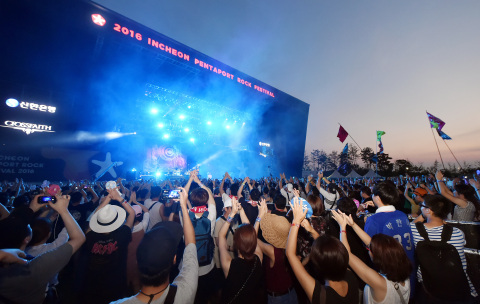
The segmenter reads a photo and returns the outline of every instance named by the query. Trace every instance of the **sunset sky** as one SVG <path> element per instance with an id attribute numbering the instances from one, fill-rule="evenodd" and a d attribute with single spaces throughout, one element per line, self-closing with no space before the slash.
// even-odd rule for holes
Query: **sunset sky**
<path id="1" fill-rule="evenodd" d="M 344 145 L 336 137 L 340 122 L 361 147 L 376 147 L 376 130 L 384 130 L 383 143 L 386 152 L 394 159 L 407 159 L 415 163 L 431 164 L 436 159 L 440 161 L 425 110 L 447 122 L 443 131 L 454 139 L 447 143 L 460 162 L 478 163 L 480 156 L 480 1 L 317 1 L 303 2 L 281 1 L 220 1 L 98 0 L 96 2 L 260 80 L 310 104 L 310 112 L 305 152 L 317 149 L 341 151 Z M 455 163 L 454 159 L 445 144 L 435 133 L 445 163 Z M 353 143 L 349 137 L 346 142 Z"/>

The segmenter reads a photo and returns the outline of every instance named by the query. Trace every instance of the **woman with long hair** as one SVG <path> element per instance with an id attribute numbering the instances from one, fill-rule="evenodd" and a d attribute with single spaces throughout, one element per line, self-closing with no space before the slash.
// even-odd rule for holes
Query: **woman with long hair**
<path id="1" fill-rule="evenodd" d="M 344 245 L 337 239 L 331 236 L 325 235 L 317 237 L 312 246 L 309 257 L 315 272 L 326 282 L 323 284 L 314 278 L 305 268 L 297 256 L 296 253 L 298 231 L 304 220 L 307 212 L 295 197 L 292 207 L 294 217 L 289 234 L 286 247 L 286 254 L 289 262 L 297 278 L 311 303 L 358 303 L 358 284 L 356 279 L 352 273 L 347 270 L 349 259 L 348 253 Z"/>
<path id="2" fill-rule="evenodd" d="M 267 303 L 267 298 L 264 275 L 262 267 L 263 254 L 257 242 L 257 236 L 259 223 L 261 219 L 267 212 L 266 204 L 264 200 L 259 201 L 259 212 L 254 226 L 250 224 L 245 224 L 248 220 L 240 205 L 234 196 L 232 199 L 232 210 L 219 233 L 219 250 L 222 269 L 226 278 L 225 284 L 222 295 L 222 303 Z M 241 218 L 244 223 L 237 228 L 234 233 L 234 248 L 239 256 L 232 258 L 228 251 L 226 237 L 231 222 L 240 209 L 242 211 Z"/>
<path id="3" fill-rule="evenodd" d="M 439 170 L 435 174 L 440 194 L 455 204 L 453 216 L 452 220 L 463 221 L 469 221 L 480 220 L 480 201 L 476 197 L 475 189 L 472 186 L 460 183 L 454 186 L 454 192 L 452 193 L 445 184 L 443 180 L 444 174 Z"/>
<path id="4" fill-rule="evenodd" d="M 332 210 L 333 217 L 338 223 L 341 228 L 340 239 L 348 251 L 349 259 L 349 265 L 354 272 L 367 284 L 364 290 L 364 303 L 389 303 L 404 304 L 408 303 L 410 295 L 410 282 L 409 278 L 412 270 L 412 266 L 401 244 L 393 237 L 382 234 L 377 234 L 371 237 L 354 222 L 351 215 L 347 216 L 343 213 Z M 373 263 L 379 272 L 371 268 L 356 256 L 351 253 L 349 244 L 346 236 L 347 232 L 346 228 L 347 224 L 352 227 L 357 234 L 367 246 Z"/>

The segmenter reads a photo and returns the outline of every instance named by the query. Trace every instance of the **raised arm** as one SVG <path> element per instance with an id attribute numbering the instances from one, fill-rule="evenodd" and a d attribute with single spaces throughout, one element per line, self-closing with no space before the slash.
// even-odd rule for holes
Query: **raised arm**
<path id="1" fill-rule="evenodd" d="M 462 208 L 464 208 L 468 205 L 467 201 L 457 197 L 455 197 L 445 184 L 443 180 L 444 175 L 443 174 L 440 170 L 438 170 L 435 175 L 436 179 L 437 179 L 437 183 L 440 194 L 455 204 Z"/>
<path id="2" fill-rule="evenodd" d="M 224 189 L 224 184 L 227 177 L 226 176 L 227 173 L 226 173 L 223 178 L 219 186 L 220 197 L 221 195 L 222 197 L 225 192 Z"/>
<path id="3" fill-rule="evenodd" d="M 268 210 L 268 208 L 265 199 L 262 198 L 258 203 L 258 215 L 254 225 L 257 235 L 258 235 L 258 232 L 260 224 L 261 219 L 267 214 Z"/>
<path id="4" fill-rule="evenodd" d="M 179 187 L 180 193 L 180 207 L 182 211 L 183 226 L 184 230 L 184 234 L 185 244 L 186 246 L 191 243 L 195 244 L 196 242 L 194 229 L 192 223 L 188 214 L 187 199 L 188 201 L 188 193 L 184 190 L 186 189 Z"/>
<path id="5" fill-rule="evenodd" d="M 248 177 L 245 177 L 244 181 L 241 184 L 237 192 L 237 195 L 238 199 L 244 196 L 241 194 L 243 193 L 243 189 L 245 184 L 248 183 L 249 179 Z"/>
<path id="6" fill-rule="evenodd" d="M 49 206 L 58 213 L 61 217 L 64 223 L 66 229 L 70 238 L 68 242 L 72 247 L 74 253 L 79 249 L 86 239 L 84 234 L 78 224 L 72 216 L 68 210 L 69 200 L 70 202 L 70 196 L 66 195 L 67 196 L 62 196 L 58 194 L 56 196 L 56 203 L 48 202 Z"/>
<path id="7" fill-rule="evenodd" d="M 387 291 L 387 284 L 385 279 L 378 273 L 374 270 L 368 266 L 361 260 L 353 254 L 351 253 L 346 234 L 347 219 L 346 215 L 342 213 L 338 213 L 334 210 L 332 210 L 332 215 L 339 225 L 341 229 L 340 235 L 340 239 L 346 248 L 349 254 L 349 264 L 353 271 L 366 283 L 373 289 L 373 296 L 378 302 L 378 299 L 384 299 Z"/>
<path id="8" fill-rule="evenodd" d="M 232 200 L 232 210 L 226 221 L 223 225 L 219 233 L 218 240 L 218 244 L 220 256 L 221 266 L 225 276 L 227 278 L 230 267 L 232 259 L 228 251 L 228 247 L 226 237 L 226 235 L 230 227 L 232 221 L 234 217 L 237 213 L 239 209 L 237 200 L 234 197 Z"/>
<path id="9" fill-rule="evenodd" d="M 301 223 L 305 218 L 307 210 L 304 211 L 302 207 L 299 203 L 297 197 L 295 197 L 293 206 L 290 202 L 291 207 L 293 211 L 294 218 L 289 233 L 287 241 L 286 250 L 286 255 L 293 271 L 297 279 L 300 283 L 306 294 L 311 303 L 315 286 L 315 279 L 307 272 L 299 259 L 296 254 L 298 231 Z"/>
<path id="10" fill-rule="evenodd" d="M 411 190 L 411 184 L 409 183 L 407 183 L 405 188 L 404 195 L 405 199 L 407 199 L 410 203 L 412 205 L 418 205 L 408 194 L 410 188 Z"/>
<path id="11" fill-rule="evenodd" d="M 117 202 L 121 202 L 121 206 L 125 209 L 127 213 L 127 217 L 126 221 L 124 225 L 128 226 L 131 229 L 133 226 L 135 218 L 135 212 L 134 210 L 128 202 L 122 198 L 116 188 L 114 189 L 107 189 L 110 198 L 119 201 Z"/>

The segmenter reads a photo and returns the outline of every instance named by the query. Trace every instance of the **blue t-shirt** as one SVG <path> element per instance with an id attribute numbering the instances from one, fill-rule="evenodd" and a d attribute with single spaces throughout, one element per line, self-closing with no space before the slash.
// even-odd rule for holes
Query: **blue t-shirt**
<path id="1" fill-rule="evenodd" d="M 410 227 L 410 223 L 406 214 L 400 211 L 396 210 L 391 212 L 379 212 L 367 218 L 364 229 L 368 235 L 372 236 L 379 233 L 391 236 L 401 243 L 406 252 L 408 257 L 414 266 L 414 240 L 412 236 L 412 232 Z"/>

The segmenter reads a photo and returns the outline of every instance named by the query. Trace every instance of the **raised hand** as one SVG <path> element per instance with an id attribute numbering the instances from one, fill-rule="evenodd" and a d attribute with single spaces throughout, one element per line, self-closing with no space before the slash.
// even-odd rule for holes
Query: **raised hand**
<path id="1" fill-rule="evenodd" d="M 293 199 L 294 201 L 293 205 L 290 201 L 291 210 L 292 208 L 294 218 L 293 221 L 294 224 L 300 225 L 303 220 L 305 219 L 307 211 L 307 209 L 304 209 L 303 206 L 299 201 L 298 197 L 294 197 Z"/>
<path id="2" fill-rule="evenodd" d="M 179 197 L 180 205 L 181 207 L 186 209 L 187 207 L 188 194 L 183 187 L 179 187 L 179 193 L 180 199 Z"/>
<path id="3" fill-rule="evenodd" d="M 267 214 L 268 210 L 267 204 L 265 200 L 265 199 L 262 198 L 258 203 L 258 211 L 259 209 L 258 216 L 259 218 L 263 218 L 264 215 Z"/>
<path id="4" fill-rule="evenodd" d="M 342 229 L 342 230 L 346 227 L 347 223 L 346 216 L 340 211 L 338 212 L 334 210 L 331 210 L 333 218 L 334 218 Z"/>

